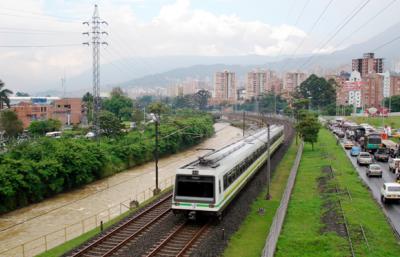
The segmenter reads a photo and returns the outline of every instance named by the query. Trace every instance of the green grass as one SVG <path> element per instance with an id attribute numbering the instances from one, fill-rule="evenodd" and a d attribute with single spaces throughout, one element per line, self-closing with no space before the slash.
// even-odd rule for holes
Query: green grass
<path id="1" fill-rule="evenodd" d="M 367 123 L 375 127 L 382 127 L 385 125 L 387 125 L 393 128 L 400 128 L 400 116 L 395 116 L 391 117 L 384 117 L 382 120 L 382 117 L 347 117 L 345 118 L 353 121 L 359 124 L 362 123 Z"/>
<path id="2" fill-rule="evenodd" d="M 270 192 L 271 200 L 264 200 L 267 192 L 265 189 L 252 204 L 251 207 L 251 211 L 243 222 L 239 230 L 231 237 L 227 248 L 225 249 L 224 256 L 230 256 L 251 257 L 249 256 L 259 257 L 263 249 L 267 235 L 276 211 L 279 206 L 280 200 L 285 188 L 287 180 L 297 152 L 297 147 L 294 141 L 278 166 L 272 178 L 271 188 Z M 265 208 L 265 215 L 261 216 L 257 212 L 259 208 Z"/>
<path id="3" fill-rule="evenodd" d="M 278 242 L 276 256 L 281 257 L 294 256 L 298 257 L 303 256 L 351 256 L 347 239 L 339 236 L 335 233 L 324 233 L 320 231 L 322 227 L 321 216 L 325 211 L 322 206 L 323 201 L 320 197 L 317 179 L 322 176 L 322 167 L 331 164 L 335 171 L 336 179 L 340 189 L 344 190 L 348 187 L 352 200 L 345 194 L 340 195 L 345 215 L 349 225 L 350 233 L 356 256 L 386 257 L 393 256 L 399 256 L 400 247 L 378 204 L 374 201 L 369 191 L 363 184 L 341 147 L 336 145 L 336 140 L 327 130 L 322 129 L 319 134 L 319 142 L 315 146 L 315 150 L 311 151 L 311 146 L 306 144 L 288 209 L 283 229 Z M 360 225 L 364 228 L 370 247 L 368 248 L 361 234 Z"/>
<path id="4" fill-rule="evenodd" d="M 100 233 L 100 228 L 98 227 L 83 234 L 56 247 L 36 256 L 39 257 L 56 257 L 61 256 L 69 251 L 70 251 L 83 243 L 93 237 Z M 145 207 L 161 196 L 155 196 L 140 204 L 138 208 L 128 211 L 112 219 L 104 224 L 104 229 L 105 229 L 117 223 L 125 218 L 130 215 L 136 212 Z M 171 191 L 171 187 L 162 191 L 162 194 L 166 192 Z"/>

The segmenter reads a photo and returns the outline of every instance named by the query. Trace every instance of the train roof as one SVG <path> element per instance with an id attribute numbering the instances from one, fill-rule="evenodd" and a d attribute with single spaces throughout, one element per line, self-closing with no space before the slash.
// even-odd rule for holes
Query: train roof
<path id="1" fill-rule="evenodd" d="M 198 157 L 198 159 L 192 162 L 181 167 L 180 169 L 196 169 L 194 168 L 205 169 L 216 168 L 221 165 L 228 164 L 232 164 L 238 161 L 237 157 L 241 153 L 249 153 L 248 149 L 249 150 L 255 146 L 267 142 L 267 129 L 261 129 L 255 133 L 246 137 L 215 151 L 213 151 L 202 156 Z M 283 130 L 282 126 L 276 126 L 274 125 L 270 127 L 271 131 L 271 137 L 277 133 L 278 131 Z"/>

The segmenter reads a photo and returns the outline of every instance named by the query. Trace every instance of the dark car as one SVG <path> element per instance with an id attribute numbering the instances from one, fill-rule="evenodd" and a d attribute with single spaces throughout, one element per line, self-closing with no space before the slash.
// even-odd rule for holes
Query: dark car
<path id="1" fill-rule="evenodd" d="M 387 162 L 389 158 L 389 153 L 388 149 L 384 148 L 381 148 L 377 150 L 374 155 L 375 160 L 380 161 Z"/>

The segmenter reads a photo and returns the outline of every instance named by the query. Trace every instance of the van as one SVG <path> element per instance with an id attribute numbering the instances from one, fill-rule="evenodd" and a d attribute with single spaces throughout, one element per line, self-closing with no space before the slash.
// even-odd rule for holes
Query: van
<path id="1" fill-rule="evenodd" d="M 52 132 L 48 132 L 44 135 L 47 137 L 56 138 L 61 138 L 62 132 L 60 131 L 56 131 Z"/>

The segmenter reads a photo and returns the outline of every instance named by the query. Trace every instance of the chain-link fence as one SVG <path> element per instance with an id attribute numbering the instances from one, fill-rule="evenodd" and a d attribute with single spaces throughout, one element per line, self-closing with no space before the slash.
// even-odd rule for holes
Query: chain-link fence
<path id="1" fill-rule="evenodd" d="M 35 256 L 46 251 L 64 243 L 81 235 L 100 226 L 101 222 L 105 223 L 132 209 L 137 207 L 135 203 L 141 203 L 153 197 L 153 190 L 156 188 L 153 186 L 139 193 L 134 196 L 95 214 L 80 221 L 66 226 L 62 229 L 57 230 L 24 243 L 7 250 L 0 253 L 0 257 L 30 257 Z M 162 190 L 166 189 L 174 184 L 174 176 L 171 176 L 160 182 L 158 187 Z"/>

